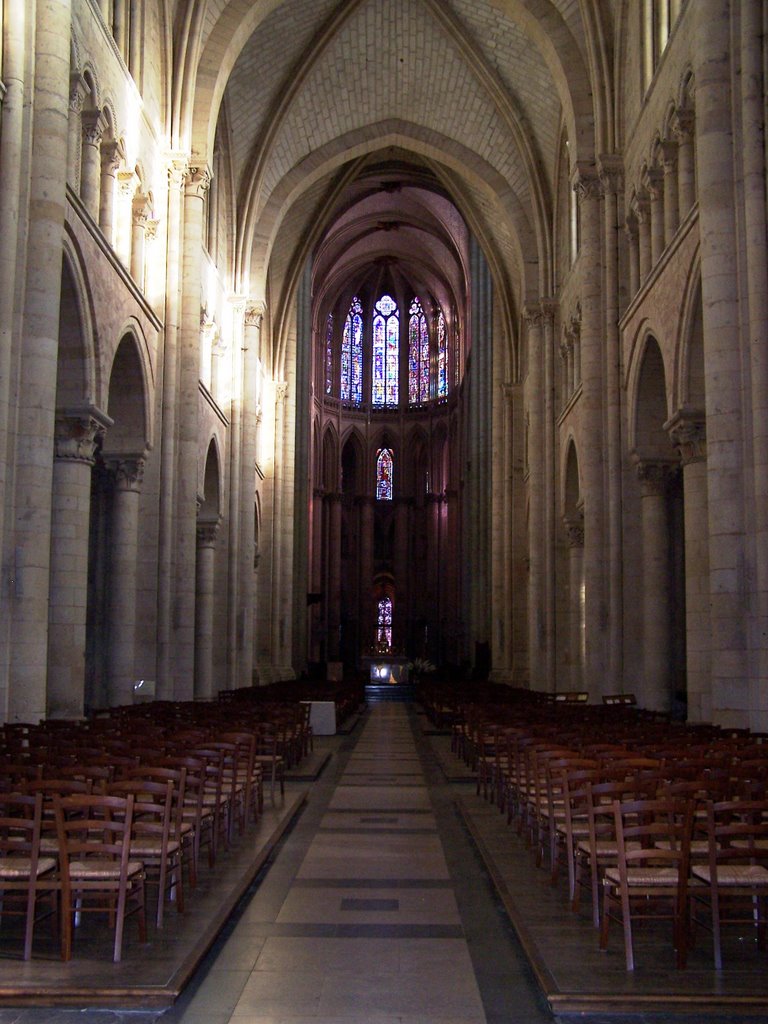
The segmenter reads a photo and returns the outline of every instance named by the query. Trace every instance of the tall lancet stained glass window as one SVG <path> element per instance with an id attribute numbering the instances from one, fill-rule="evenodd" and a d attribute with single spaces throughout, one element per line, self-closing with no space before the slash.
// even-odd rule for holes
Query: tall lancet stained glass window
<path id="1" fill-rule="evenodd" d="M 448 343 L 445 318 L 441 309 L 437 318 L 437 346 L 438 350 L 437 371 L 437 398 L 445 398 L 448 394 Z"/>
<path id="2" fill-rule="evenodd" d="M 329 314 L 327 318 L 326 331 L 325 373 L 325 391 L 328 395 L 332 394 L 333 384 L 333 315 Z"/>
<path id="3" fill-rule="evenodd" d="M 373 324 L 372 406 L 397 406 L 399 398 L 399 311 L 396 303 L 391 296 L 384 294 L 375 305 Z"/>
<path id="4" fill-rule="evenodd" d="M 360 405 L 362 401 L 363 320 L 361 303 L 358 297 L 354 297 L 344 324 L 341 353 L 340 399 L 355 405 Z"/>
<path id="5" fill-rule="evenodd" d="M 430 363 L 429 336 L 427 320 L 418 298 L 414 298 L 409 311 L 409 338 L 408 361 L 409 387 L 409 403 L 413 405 L 427 402 L 430 397 Z"/>
<path id="6" fill-rule="evenodd" d="M 391 501 L 393 496 L 393 454 L 390 448 L 383 448 L 378 450 L 376 465 L 376 499 Z"/>

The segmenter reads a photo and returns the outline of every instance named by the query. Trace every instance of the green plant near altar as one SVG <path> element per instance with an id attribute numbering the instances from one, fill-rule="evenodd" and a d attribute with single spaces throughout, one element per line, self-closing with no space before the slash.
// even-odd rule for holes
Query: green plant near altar
<path id="1" fill-rule="evenodd" d="M 422 675 L 436 671 L 436 667 L 429 659 L 417 657 L 407 663 L 407 668 L 411 679 L 416 679 Z"/>

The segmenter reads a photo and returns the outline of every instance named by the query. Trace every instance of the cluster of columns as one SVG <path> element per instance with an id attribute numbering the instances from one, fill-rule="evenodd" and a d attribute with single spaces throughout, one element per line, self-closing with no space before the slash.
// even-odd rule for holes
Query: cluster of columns
<path id="1" fill-rule="evenodd" d="M 658 143 L 654 152 L 654 161 L 644 169 L 640 180 L 635 188 L 626 221 L 630 297 L 636 294 L 675 236 L 680 223 L 694 206 L 696 195 L 696 183 L 694 149 L 694 134 L 695 120 L 692 108 L 677 108 L 670 121 L 667 137 Z"/>

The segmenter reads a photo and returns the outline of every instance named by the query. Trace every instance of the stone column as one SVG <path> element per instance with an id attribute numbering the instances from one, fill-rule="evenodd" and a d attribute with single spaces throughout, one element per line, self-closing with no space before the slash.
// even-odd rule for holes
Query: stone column
<path id="1" fill-rule="evenodd" d="M 323 585 L 322 571 L 323 561 L 323 527 L 324 489 L 316 487 L 313 491 L 312 508 L 312 592 L 315 597 L 311 606 L 310 619 L 310 657 L 312 661 L 319 662 L 323 656 L 321 644 L 323 637 L 323 629 L 325 618 L 325 609 L 322 603 Z M 320 602 L 316 596 L 320 594 Z"/>
<path id="2" fill-rule="evenodd" d="M 130 252 L 130 269 L 131 275 L 138 286 L 144 291 L 145 263 L 145 245 L 147 224 L 151 214 L 151 209 L 148 197 L 143 193 L 139 192 L 134 198 L 132 204 L 132 228 Z"/>
<path id="3" fill-rule="evenodd" d="M 528 551 L 529 563 L 529 590 L 528 615 L 530 685 L 533 689 L 542 690 L 545 684 L 543 663 L 545 643 L 544 600 L 544 539 L 542 527 L 545 513 L 543 501 L 543 462 L 542 457 L 544 445 L 543 416 L 543 320 L 540 307 L 526 307 L 524 314 L 527 331 L 527 358 L 528 372 L 525 384 L 525 401 L 528 418 L 528 475 L 529 509 Z"/>
<path id="4" fill-rule="evenodd" d="M 679 216 L 683 220 L 696 201 L 694 138 L 695 117 L 692 110 L 680 109 L 675 114 L 671 125 L 678 147 L 677 175 Z"/>
<path id="5" fill-rule="evenodd" d="M 626 216 L 625 229 L 627 240 L 629 284 L 629 299 L 632 300 L 639 290 L 640 282 L 639 249 L 639 224 L 633 211 Z"/>
<path id="6" fill-rule="evenodd" d="M 215 573 L 215 549 L 220 523 L 220 516 L 214 519 L 198 521 L 197 531 L 196 586 L 195 619 L 195 676 L 194 693 L 195 699 L 208 700 L 214 698 L 213 659 L 214 595 Z"/>
<path id="7" fill-rule="evenodd" d="M 112 421 L 95 410 L 84 409 L 57 414 L 56 447 L 53 469 L 49 622 L 47 718 L 80 718 L 84 712 L 84 693 L 91 480 L 97 438 Z"/>
<path id="8" fill-rule="evenodd" d="M 26 399 L 16 404 L 16 439 L 13 495 L 6 495 L 9 511 L 6 522 L 15 539 L 16 564 L 8 613 L 10 651 L 6 678 L 7 692 L 6 716 L 9 721 L 34 721 L 45 716 L 50 572 L 51 486 L 53 467 L 62 248 L 66 203 L 65 157 L 68 138 L 71 15 L 71 0 L 39 0 L 28 20 L 34 19 L 35 44 L 39 56 L 34 69 L 34 84 L 24 95 L 25 130 L 32 135 L 24 165 L 28 190 L 24 281 L 16 280 L 19 295 L 23 297 L 23 314 L 19 319 L 21 334 L 18 355 L 18 393 Z M 2 149 L 11 144 L 13 135 L 6 138 L 4 119 Z M 2 240 L 9 245 L 14 236 Z"/>
<path id="9" fill-rule="evenodd" d="M 652 167 L 647 170 L 645 185 L 650 199 L 651 266 L 656 266 L 664 250 L 665 240 L 664 179 L 663 172 L 657 167 Z"/>
<path id="10" fill-rule="evenodd" d="M 180 246 L 181 240 L 182 189 L 186 172 L 186 162 L 182 157 L 171 158 L 168 167 L 168 191 L 165 322 L 163 336 L 162 371 L 162 418 L 158 433 L 161 439 L 160 472 L 158 564 L 158 697 L 165 699 L 191 699 L 193 695 L 192 680 L 179 678 L 177 687 L 173 666 L 174 639 L 173 632 L 173 596 L 175 591 L 176 541 L 175 510 L 178 474 L 177 464 L 178 364 L 181 272 Z"/>
<path id="11" fill-rule="evenodd" d="M 647 193 L 644 191 L 636 195 L 634 203 L 634 212 L 638 228 L 639 281 L 639 288 L 644 284 L 650 272 L 652 265 L 652 259 L 650 201 Z"/>
<path id="12" fill-rule="evenodd" d="M 102 144 L 100 158 L 101 162 L 100 175 L 98 224 L 108 242 L 114 246 L 116 237 L 115 224 L 115 203 L 116 181 L 117 172 L 124 155 L 122 147 L 118 142 L 110 141 Z"/>
<path id="13" fill-rule="evenodd" d="M 204 197 L 210 178 L 206 168 L 195 166 L 187 170 L 184 193 L 181 322 L 179 351 L 178 434 L 176 508 L 176 584 L 175 607 L 176 669 L 180 680 L 188 680 L 187 686 L 191 687 L 194 676 L 194 640 L 197 538 L 196 534 L 197 522 L 199 439 L 199 356 L 202 236 Z"/>
<path id="14" fill-rule="evenodd" d="M 584 583 L 584 521 L 581 515 L 564 518 L 564 525 L 568 541 L 569 558 L 568 562 L 569 580 L 569 609 L 568 638 L 570 669 L 570 688 L 574 690 L 583 690 L 585 685 L 584 674 L 585 650 Z"/>
<path id="15" fill-rule="evenodd" d="M 667 140 L 662 143 L 664 186 L 664 237 L 665 245 L 669 245 L 674 237 L 679 225 L 679 196 L 677 174 L 677 164 L 678 146 L 675 141 Z"/>
<path id="16" fill-rule="evenodd" d="M 241 502 L 239 556 L 240 604 L 244 618 L 239 677 L 239 686 L 251 686 L 253 681 L 254 649 L 254 610 L 256 605 L 254 561 L 256 555 L 255 538 L 255 513 L 258 411 L 258 368 L 262 323 L 267 308 L 262 300 L 252 300 L 246 304 L 244 318 L 243 380 L 241 395 L 242 408 L 241 421 Z"/>
<path id="17" fill-rule="evenodd" d="M 584 503 L 585 680 L 593 694 L 606 686 L 606 653 L 607 623 L 606 582 L 608 574 L 605 544 L 606 526 L 604 462 L 605 437 L 604 432 L 604 363 L 601 231 L 602 211 L 600 201 L 602 187 L 593 169 L 585 168 L 580 174 L 577 186 L 579 198 L 582 235 L 580 261 L 584 269 L 582 282 L 580 348 L 581 355 L 582 391 L 579 408 L 579 461 L 582 471 Z"/>
<path id="18" fill-rule="evenodd" d="M 750 359 L 754 482 L 756 587 L 757 598 L 752 623 L 753 668 L 750 672 L 751 687 L 750 708 L 763 711 L 749 720 L 751 727 L 765 729 L 765 719 L 763 695 L 768 688 L 768 296 L 768 255 L 765 242 L 768 229 L 766 203 L 765 65 L 765 10 L 759 5 L 747 5 L 741 12 L 741 103 L 743 134 L 744 191 L 747 298 Z"/>
<path id="19" fill-rule="evenodd" d="M 394 569 L 396 584 L 398 591 L 398 615 L 401 621 L 400 632 L 401 640 L 407 641 L 409 638 L 405 636 L 402 623 L 410 621 L 411 613 L 411 577 L 409 569 L 409 555 L 408 548 L 409 532 L 410 504 L 409 500 L 402 497 L 397 497 L 393 500 L 395 504 L 394 515 Z"/>
<path id="20" fill-rule="evenodd" d="M 623 236 L 619 215 L 623 208 L 623 161 L 617 155 L 604 155 L 600 161 L 600 177 L 603 194 L 603 249 L 605 256 L 604 330 L 605 338 L 605 388 L 606 418 L 605 422 L 606 456 L 608 549 L 608 658 L 606 688 L 615 693 L 622 688 L 624 635 L 623 630 L 623 549 L 622 428 L 621 338 L 618 327 L 619 317 L 621 266 L 620 242 Z"/>
<path id="21" fill-rule="evenodd" d="M 667 505 L 667 493 L 669 477 L 674 468 L 671 463 L 638 459 L 636 465 L 641 491 L 641 498 L 643 571 L 642 575 L 643 663 L 643 706 L 649 709 L 666 712 L 670 710 L 672 696 L 669 586 L 670 576 L 669 553 L 669 527 Z"/>
<path id="22" fill-rule="evenodd" d="M 111 579 L 109 617 L 108 686 L 110 706 L 130 704 L 133 698 L 136 615 L 137 564 L 140 491 L 144 472 L 144 456 L 126 455 L 112 455 L 107 462 L 116 477 L 112 525 Z"/>
<path id="23" fill-rule="evenodd" d="M 695 6 L 696 160 L 701 258 L 701 278 L 706 402 L 710 580 L 713 647 L 712 652 L 713 714 L 716 721 L 743 720 L 748 703 L 747 625 L 744 608 L 754 608 L 753 567 L 745 543 L 744 513 L 748 502 L 744 470 L 745 431 L 743 379 L 746 354 L 740 328 L 743 316 L 736 206 L 732 83 L 735 79 L 728 48 L 731 35 L 731 4 L 726 0 L 699 0 Z"/>
<path id="24" fill-rule="evenodd" d="M 81 118 L 85 99 L 88 94 L 88 86 L 80 72 L 73 72 L 70 77 L 70 94 L 68 128 L 67 163 L 67 180 L 75 192 L 79 194 L 80 186 L 80 169 L 83 131 Z"/>
<path id="25" fill-rule="evenodd" d="M 555 467 L 554 348 L 554 326 L 557 305 L 553 299 L 544 299 L 541 304 L 544 332 L 543 358 L 543 454 L 542 458 L 544 521 L 543 594 L 545 638 L 544 675 L 546 692 L 554 691 L 556 678 L 556 614 L 555 610 L 556 566 L 555 542 L 556 520 Z"/>
<path id="26" fill-rule="evenodd" d="M 340 549 L 342 518 L 342 495 L 338 493 L 327 495 L 326 502 L 328 513 L 328 633 L 328 660 L 337 660 L 340 653 L 341 603 L 341 553 Z"/>
<path id="27" fill-rule="evenodd" d="M 114 249 L 123 266 L 130 270 L 132 260 L 131 251 L 133 236 L 133 202 L 138 184 L 138 178 L 133 170 L 125 169 L 117 172 L 117 192 L 118 198 L 117 213 L 113 215 L 113 221 L 111 227 Z"/>
<path id="28" fill-rule="evenodd" d="M 679 454 L 684 478 L 685 591 L 686 597 L 686 660 L 688 720 L 696 722 L 711 721 L 712 708 L 711 691 L 711 632 L 709 587 L 708 498 L 707 491 L 706 430 L 703 410 L 682 408 L 664 426 Z"/>
<path id="29" fill-rule="evenodd" d="M 88 110 L 83 112 L 81 120 L 82 126 L 81 174 L 80 181 L 80 195 L 85 208 L 95 222 L 99 223 L 100 201 L 100 187 L 102 171 L 101 150 L 101 142 L 108 123 L 100 110 Z"/>
<path id="30" fill-rule="evenodd" d="M 359 521 L 359 593 L 360 639 L 364 649 L 375 638 L 373 607 L 374 555 L 373 550 L 374 518 L 374 498 L 369 495 L 362 495 L 357 498 Z M 395 614 L 399 619 L 399 601 L 395 601 Z M 399 581 L 395 577 L 396 596 Z M 393 622 L 396 631 L 398 626 Z"/>

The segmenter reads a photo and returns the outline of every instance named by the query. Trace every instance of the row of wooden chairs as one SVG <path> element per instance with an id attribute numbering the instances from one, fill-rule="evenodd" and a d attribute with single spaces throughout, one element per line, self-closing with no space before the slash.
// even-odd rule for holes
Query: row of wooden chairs
<path id="1" fill-rule="evenodd" d="M 610 921 L 621 920 L 628 970 L 634 967 L 632 923 L 642 911 L 672 917 L 677 963 L 683 967 L 693 930 L 705 923 L 712 930 L 715 966 L 723 967 L 721 929 L 726 923 L 751 924 L 760 946 L 764 945 L 768 891 L 768 806 L 766 798 L 768 751 L 764 738 L 741 730 L 689 729 L 652 719 L 621 716 L 614 737 L 594 728 L 594 718 L 586 708 L 556 716 L 521 706 L 480 706 L 464 707 L 452 724 L 452 749 L 476 774 L 477 793 L 496 804 L 533 852 L 535 865 L 549 869 L 552 884 L 557 884 L 561 869 L 567 869 L 569 907 L 580 912 L 582 892 L 588 892 L 601 948 L 607 947 Z M 741 834 L 739 842 L 724 840 L 728 829 Z"/>
<path id="2" fill-rule="evenodd" d="M 4 727 L 0 748 L 0 909 L 3 915 L 21 912 L 25 918 L 23 956 L 31 957 L 35 922 L 59 910 L 62 958 L 71 958 L 74 920 L 91 908 L 107 915 L 114 928 L 113 959 L 121 959 L 124 919 L 136 916 L 140 941 L 146 940 L 146 889 L 157 890 L 155 924 L 161 929 L 168 901 L 183 913 L 188 892 L 196 887 L 203 855 L 209 866 L 262 814 L 266 779 L 273 803 L 284 791 L 286 766 L 295 764 L 312 749 L 307 710 L 261 708 L 259 716 L 225 710 L 213 701 L 207 718 L 200 709 L 174 708 L 172 715 L 143 705 L 139 711 L 121 709 L 92 721 Z"/>

